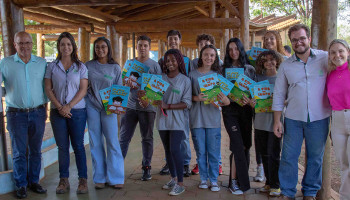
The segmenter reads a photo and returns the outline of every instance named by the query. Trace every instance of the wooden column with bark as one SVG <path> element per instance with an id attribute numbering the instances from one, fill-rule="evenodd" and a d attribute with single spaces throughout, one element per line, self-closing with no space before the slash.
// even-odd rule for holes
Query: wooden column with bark
<path id="1" fill-rule="evenodd" d="M 239 0 L 238 3 L 239 16 L 241 20 L 240 33 L 241 40 L 246 50 L 249 49 L 249 0 Z"/>
<path id="2" fill-rule="evenodd" d="M 316 0 L 314 2 L 313 13 L 319 13 L 318 19 L 314 18 L 315 16 L 313 15 L 312 23 L 313 29 L 312 40 L 318 41 L 317 48 L 327 51 L 329 46 L 330 42 L 337 37 L 337 20 L 338 0 Z M 329 136 L 326 143 L 323 161 L 322 178 L 322 184 L 321 189 L 318 194 L 319 199 L 331 199 L 331 142 Z"/>
<path id="3" fill-rule="evenodd" d="M 2 36 L 4 53 L 4 57 L 6 57 L 12 55 L 16 53 L 16 51 L 13 44 L 14 40 L 14 36 L 17 32 L 26 30 L 25 29 L 24 24 L 23 9 L 17 6 L 10 0 L 0 0 L 1 22 L 2 32 Z"/>
<path id="4" fill-rule="evenodd" d="M 220 40 L 220 59 L 223 60 L 224 60 L 225 52 L 224 38 L 222 37 Z"/>
<path id="5" fill-rule="evenodd" d="M 120 56 L 119 51 L 119 34 L 118 34 L 114 25 L 107 25 L 106 28 L 107 37 L 110 41 L 111 43 L 113 59 L 117 62 L 119 63 Z"/>
<path id="6" fill-rule="evenodd" d="M 121 35 L 120 38 L 120 53 L 121 51 L 120 59 L 120 63 L 119 63 L 121 67 L 122 69 L 124 65 L 128 58 L 128 54 L 127 54 L 128 49 L 127 45 L 128 39 L 126 35 Z"/>
<path id="7" fill-rule="evenodd" d="M 90 38 L 89 34 L 84 27 L 80 27 L 78 30 L 78 56 L 81 61 L 85 63 L 86 62 L 90 60 Z"/>
<path id="8" fill-rule="evenodd" d="M 158 40 L 158 60 L 162 58 L 163 54 L 164 49 L 163 51 L 162 46 L 163 48 L 162 41 L 160 40 Z"/>
<path id="9" fill-rule="evenodd" d="M 257 33 L 253 32 L 250 34 L 252 35 L 251 38 L 251 47 L 255 46 L 255 38 L 256 34 Z"/>
<path id="10" fill-rule="evenodd" d="M 37 38 L 37 56 L 44 58 L 45 58 L 45 47 L 43 37 L 42 39 L 43 34 L 39 33 L 36 34 Z"/>
<path id="11" fill-rule="evenodd" d="M 228 29 L 224 29 L 223 32 L 224 32 L 223 41 L 223 51 L 225 51 L 225 49 L 226 45 L 229 40 L 230 34 L 230 30 Z M 228 10 L 225 10 L 223 16 L 223 18 L 229 18 L 230 16 L 230 14 Z"/>

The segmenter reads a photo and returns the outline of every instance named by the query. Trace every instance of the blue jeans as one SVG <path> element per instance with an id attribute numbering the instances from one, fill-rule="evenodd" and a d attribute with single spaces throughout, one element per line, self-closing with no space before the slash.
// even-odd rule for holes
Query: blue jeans
<path id="1" fill-rule="evenodd" d="M 84 145 L 84 133 L 86 124 L 86 120 L 87 116 L 85 108 L 81 109 L 71 109 L 72 118 L 66 118 L 60 115 L 57 109 L 51 109 L 50 114 L 50 119 L 53 131 L 54 136 L 58 147 L 58 154 L 59 168 L 60 178 L 68 178 L 69 174 L 70 154 L 69 155 L 70 140 L 75 154 L 76 164 L 78 171 L 78 178 L 87 178 L 87 170 L 86 157 Z"/>
<path id="2" fill-rule="evenodd" d="M 216 182 L 219 175 L 219 161 L 221 142 L 221 128 L 195 128 L 191 130 L 192 134 L 192 138 L 197 157 L 197 161 L 199 169 L 200 179 L 204 181 L 210 180 L 210 182 Z"/>
<path id="3" fill-rule="evenodd" d="M 190 128 L 189 127 L 189 110 L 184 110 L 185 118 L 185 131 L 184 129 L 185 136 L 181 144 L 181 150 L 183 153 L 183 157 L 184 161 L 183 164 L 185 165 L 189 165 L 191 160 L 191 151 L 189 137 Z"/>
<path id="4" fill-rule="evenodd" d="M 17 187 L 25 187 L 29 183 L 39 183 L 39 178 L 41 166 L 41 148 L 43 136 L 45 128 L 45 123 L 47 116 L 46 112 L 46 108 L 42 108 L 34 111 L 28 112 L 7 112 L 7 129 L 10 134 L 12 147 L 13 165 L 13 172 L 15 183 Z M 28 155 L 28 164 L 26 157 L 27 145 L 29 150 Z M 27 179 L 27 172 L 28 174 L 28 182 Z"/>
<path id="5" fill-rule="evenodd" d="M 305 137 L 305 142 L 307 161 L 306 170 L 302 182 L 302 191 L 305 196 L 311 196 L 315 197 L 322 184 L 322 166 L 324 150 L 329 130 L 329 118 L 312 122 L 304 122 L 285 118 L 285 132 L 283 138 L 282 154 L 280 163 L 279 174 L 280 185 L 283 195 L 290 197 L 294 197 L 297 191 L 296 187 L 298 179 L 298 160 L 301 150 L 303 140 Z"/>
<path id="6" fill-rule="evenodd" d="M 92 159 L 93 173 L 93 179 L 94 183 L 107 183 L 107 182 L 111 185 L 120 184 L 124 184 L 124 159 L 121 150 L 118 137 L 118 126 L 116 126 L 118 123 L 117 115 L 113 114 L 107 115 L 105 110 L 99 110 L 94 107 L 88 98 L 86 98 L 87 118 L 90 146 L 91 155 Z M 105 151 L 104 137 L 106 139 L 107 151 L 107 155 Z"/>

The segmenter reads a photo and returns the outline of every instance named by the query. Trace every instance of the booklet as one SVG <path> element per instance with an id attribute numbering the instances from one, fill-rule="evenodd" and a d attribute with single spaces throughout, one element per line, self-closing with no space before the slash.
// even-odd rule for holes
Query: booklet
<path id="1" fill-rule="evenodd" d="M 238 78 L 235 83 L 235 85 L 231 91 L 228 97 L 241 106 L 243 106 L 243 95 L 249 98 L 250 95 L 249 86 L 254 83 L 256 82 L 243 74 L 241 74 Z"/>
<path id="2" fill-rule="evenodd" d="M 149 67 L 140 62 L 136 60 L 134 60 L 132 64 L 126 73 L 124 78 L 124 82 L 128 81 L 129 79 L 132 81 L 132 85 L 138 89 L 141 87 L 141 76 L 143 73 L 147 73 L 149 71 Z"/>
<path id="3" fill-rule="evenodd" d="M 260 53 L 265 51 L 269 51 L 267 49 L 259 48 L 260 47 L 255 47 L 253 46 L 250 51 L 248 57 L 249 60 L 251 65 L 255 67 L 256 65 L 256 60 Z"/>
<path id="4" fill-rule="evenodd" d="M 269 81 L 267 80 L 263 80 L 265 81 L 256 82 L 252 83 L 249 87 L 249 92 L 250 90 L 251 97 L 254 97 L 254 86 L 256 85 L 265 84 L 269 84 Z"/>
<path id="5" fill-rule="evenodd" d="M 156 76 L 160 78 L 162 78 L 162 75 L 153 74 L 143 73 L 141 76 L 141 85 L 140 90 L 145 90 L 145 88 L 149 82 L 152 77 L 152 76 Z"/>
<path id="6" fill-rule="evenodd" d="M 120 111 L 123 113 L 125 113 L 128 102 L 128 99 L 130 91 L 130 87 L 118 85 L 112 85 L 111 87 L 109 100 L 107 108 L 107 110 L 114 113 L 116 111 Z"/>
<path id="7" fill-rule="evenodd" d="M 163 96 L 168 88 L 170 84 L 162 79 L 162 77 L 156 76 L 152 76 L 147 85 L 145 88 L 146 94 L 146 98 L 150 100 L 151 100 L 151 104 L 155 104 L 153 102 L 157 100 L 162 100 Z"/>
<path id="8" fill-rule="evenodd" d="M 190 59 L 189 58 L 184 56 L 184 58 L 183 56 L 185 67 L 187 77 L 189 74 L 189 65 Z"/>
<path id="9" fill-rule="evenodd" d="M 274 86 L 273 84 L 265 83 L 265 84 L 254 85 L 254 99 L 256 99 L 255 111 L 256 113 L 269 112 L 273 112 L 271 108 L 272 108 L 273 92 Z"/>
<path id="10" fill-rule="evenodd" d="M 199 77 L 198 80 L 201 93 L 205 93 L 203 94 L 207 95 L 207 100 L 203 102 L 205 103 L 203 104 L 210 104 L 216 101 L 217 100 L 217 96 L 221 91 L 220 87 L 217 73 L 213 73 L 205 76 Z"/>
<path id="11" fill-rule="evenodd" d="M 126 74 L 130 67 L 132 66 L 133 62 L 132 60 L 127 60 L 124 65 L 122 73 L 122 80 L 124 80 Z"/>
<path id="12" fill-rule="evenodd" d="M 244 68 L 226 68 L 225 71 L 225 75 L 226 79 L 230 80 L 228 81 L 233 81 L 233 83 L 236 81 L 239 76 L 239 75 L 244 74 Z"/>
<path id="13" fill-rule="evenodd" d="M 230 81 L 221 75 L 219 74 L 216 76 L 218 76 L 218 80 L 221 91 L 226 97 L 230 92 L 234 86 L 234 84 Z M 221 106 L 221 102 L 218 100 L 217 95 L 214 99 L 214 102 L 212 102 L 213 105 L 217 107 L 220 107 Z"/>
<path id="14" fill-rule="evenodd" d="M 105 109 L 107 115 L 111 114 L 111 112 L 107 111 L 107 107 L 109 100 L 110 94 L 110 90 L 111 88 L 109 87 L 104 89 L 103 89 L 99 91 L 100 96 L 102 101 L 102 103 Z"/>

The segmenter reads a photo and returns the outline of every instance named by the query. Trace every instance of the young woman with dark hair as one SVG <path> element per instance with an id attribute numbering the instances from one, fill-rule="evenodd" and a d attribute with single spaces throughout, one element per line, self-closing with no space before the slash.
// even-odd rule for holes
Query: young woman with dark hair
<path id="1" fill-rule="evenodd" d="M 93 179 L 96 189 L 103 189 L 107 183 L 114 188 L 122 188 L 124 183 L 124 161 L 119 143 L 118 132 L 118 120 L 117 116 L 118 110 L 116 113 L 107 115 L 99 93 L 100 90 L 110 87 L 113 85 L 122 85 L 121 70 L 119 65 L 112 59 L 112 48 L 109 40 L 103 37 L 99 37 L 94 42 L 93 50 L 94 48 L 93 60 L 86 63 L 86 65 L 89 71 L 89 84 L 88 93 L 86 97 L 87 117 L 88 129 L 90 141 L 90 148 L 92 160 L 93 174 Z M 104 138 L 106 140 L 107 152 L 105 152 Z"/>
<path id="2" fill-rule="evenodd" d="M 189 73 L 192 84 L 192 106 L 190 110 L 190 125 L 192 136 L 192 138 L 196 152 L 201 182 L 198 188 L 205 189 L 209 188 L 207 181 L 210 180 L 210 189 L 215 192 L 220 190 L 217 181 L 219 174 L 219 162 L 221 142 L 221 114 L 219 108 L 211 104 L 203 104 L 207 100 L 207 96 L 201 92 L 198 80 L 199 77 L 221 72 L 219 65 L 219 59 L 216 48 L 212 45 L 205 45 L 200 52 L 200 58 L 198 64 L 198 68 Z M 223 105 L 227 105 L 231 102 L 223 93 L 219 93 L 218 97 Z"/>
<path id="3" fill-rule="evenodd" d="M 48 97 L 51 101 L 50 119 L 54 135 L 58 149 L 60 180 L 55 193 L 60 194 L 67 192 L 69 188 L 69 166 L 70 154 L 69 155 L 70 140 L 74 151 L 78 170 L 79 183 L 77 193 L 79 194 L 88 192 L 87 179 L 87 171 L 86 158 L 84 146 L 84 133 L 87 115 L 84 97 L 86 93 L 88 85 L 88 75 L 86 66 L 78 60 L 77 49 L 73 36 L 68 32 L 64 32 L 58 37 L 57 44 L 58 55 L 56 60 L 47 66 L 45 77 L 45 91 Z"/>
<path id="4" fill-rule="evenodd" d="M 232 102 L 227 106 L 222 107 L 223 120 L 227 132 L 230 138 L 230 148 L 231 152 L 230 159 L 230 173 L 229 188 L 232 194 L 239 195 L 250 188 L 249 176 L 248 172 L 250 159 L 249 158 L 249 150 L 252 144 L 252 125 L 253 109 L 248 105 L 241 106 L 234 102 Z M 226 52 L 224 60 L 223 71 L 224 71 L 228 68 L 243 68 L 245 75 L 254 80 L 255 80 L 255 71 L 254 67 L 250 65 L 244 48 L 242 42 L 237 38 L 231 38 L 228 42 L 226 48 Z M 250 101 L 244 101 L 245 105 Z"/>

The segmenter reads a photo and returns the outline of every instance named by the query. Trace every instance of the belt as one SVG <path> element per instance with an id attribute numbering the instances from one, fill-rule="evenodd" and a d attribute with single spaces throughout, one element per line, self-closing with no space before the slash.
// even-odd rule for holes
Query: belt
<path id="1" fill-rule="evenodd" d="M 7 112 L 30 112 L 35 111 L 42 108 L 45 108 L 45 104 L 43 104 L 36 107 L 32 108 L 19 108 L 9 107 L 7 108 Z"/>

